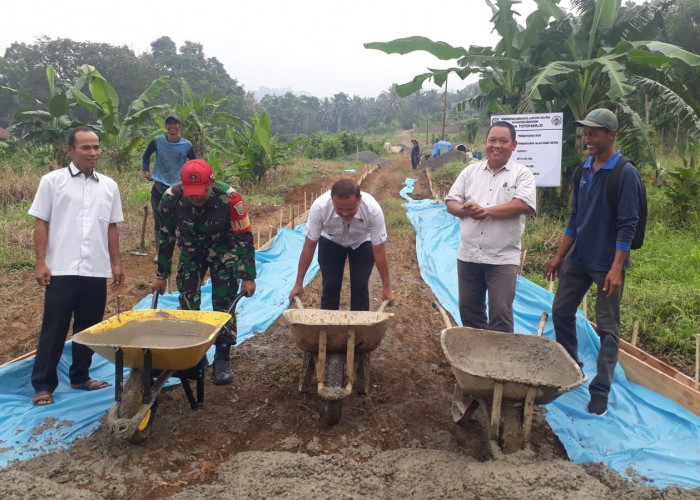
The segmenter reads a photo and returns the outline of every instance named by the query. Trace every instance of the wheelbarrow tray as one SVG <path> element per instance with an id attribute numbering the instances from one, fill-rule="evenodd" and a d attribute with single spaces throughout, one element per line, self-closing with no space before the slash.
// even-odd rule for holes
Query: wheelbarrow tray
<path id="1" fill-rule="evenodd" d="M 187 370 L 198 364 L 214 341 L 222 327 L 231 319 L 231 315 L 223 312 L 203 311 L 161 310 L 149 309 L 123 312 L 85 330 L 73 336 L 73 341 L 87 346 L 111 362 L 116 364 L 116 351 L 121 348 L 124 356 L 124 366 L 135 368 L 144 368 L 144 349 L 150 349 L 152 357 L 152 370 Z"/>
<path id="2" fill-rule="evenodd" d="M 317 353 L 319 348 L 319 335 L 322 329 L 327 332 L 327 352 L 345 352 L 347 345 L 347 335 L 350 328 L 355 330 L 355 347 L 357 351 L 368 352 L 375 350 L 380 344 L 388 326 L 393 313 L 362 311 L 346 311 L 311 309 L 289 309 L 282 313 L 284 320 L 289 324 L 292 336 L 298 347 L 306 352 Z"/>
<path id="3" fill-rule="evenodd" d="M 466 393 L 478 399 L 488 400 L 493 396 L 495 383 L 503 383 L 503 400 L 524 400 L 530 386 L 536 389 L 534 404 L 547 404 L 563 394 L 578 387 L 584 383 L 584 377 L 579 367 L 560 344 L 548 338 L 539 336 L 507 333 L 463 327 L 451 327 L 443 330 L 441 334 L 441 345 L 459 385 Z"/>

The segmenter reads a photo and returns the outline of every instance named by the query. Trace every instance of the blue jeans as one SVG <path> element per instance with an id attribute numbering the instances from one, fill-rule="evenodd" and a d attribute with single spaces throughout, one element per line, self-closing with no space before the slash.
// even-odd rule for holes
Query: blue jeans
<path id="1" fill-rule="evenodd" d="M 603 288 L 607 272 L 595 271 L 578 267 L 565 260 L 561 268 L 559 283 L 552 307 L 553 324 L 555 329 L 556 340 L 564 347 L 574 360 L 578 361 L 577 350 L 578 346 L 576 334 L 575 317 L 576 311 L 584 296 L 594 281 L 597 286 L 596 306 L 595 306 L 597 330 L 601 343 L 597 361 L 597 372 L 589 387 L 590 393 L 607 397 L 613 380 L 613 375 L 618 356 L 620 333 L 620 304 L 625 276 L 623 271 L 623 285 L 615 296 L 608 298 Z"/>

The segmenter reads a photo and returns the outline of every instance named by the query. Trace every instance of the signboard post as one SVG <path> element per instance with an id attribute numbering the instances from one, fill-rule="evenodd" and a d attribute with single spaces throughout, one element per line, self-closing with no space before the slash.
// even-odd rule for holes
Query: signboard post
<path id="1" fill-rule="evenodd" d="M 497 121 L 507 121 L 515 127 L 517 135 L 517 147 L 511 158 L 516 162 L 526 165 L 531 169 L 535 177 L 537 187 L 557 187 L 561 185 L 562 140 L 563 126 L 563 113 L 542 113 L 538 114 L 502 115 L 491 115 L 491 125 Z"/>

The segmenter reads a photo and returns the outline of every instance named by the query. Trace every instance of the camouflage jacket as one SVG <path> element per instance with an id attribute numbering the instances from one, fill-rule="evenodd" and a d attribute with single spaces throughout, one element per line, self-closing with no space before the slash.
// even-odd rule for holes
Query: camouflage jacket
<path id="1" fill-rule="evenodd" d="M 245 280 L 251 280 L 256 278 L 254 240 L 246 208 L 241 195 L 225 183 L 217 181 L 212 190 L 212 195 L 203 207 L 194 207 L 182 193 L 182 185 L 178 184 L 170 188 L 164 193 L 158 209 L 162 222 L 159 238 L 159 246 L 157 276 L 162 279 L 166 279 L 171 275 L 172 257 L 176 241 L 180 250 L 194 260 L 200 261 L 217 259 L 226 253 L 232 253 L 235 257 L 237 278 Z"/>

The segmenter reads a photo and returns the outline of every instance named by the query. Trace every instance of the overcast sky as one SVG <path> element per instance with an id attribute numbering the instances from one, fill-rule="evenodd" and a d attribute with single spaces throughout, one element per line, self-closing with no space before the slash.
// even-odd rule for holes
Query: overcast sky
<path id="1" fill-rule="evenodd" d="M 482 45 L 493 46 L 499 37 L 491 32 L 491 11 L 483 0 L 397 1 L 392 0 L 316 1 L 269 0 L 220 2 L 207 0 L 189 1 L 174 0 L 159 2 L 124 0 L 116 2 L 63 2 L 40 0 L 12 0 L 3 3 L 0 13 L 0 55 L 13 42 L 31 43 L 42 36 L 129 46 L 137 54 L 150 50 L 150 43 L 163 35 L 170 36 L 179 48 L 187 40 L 203 44 L 206 57 L 216 57 L 233 77 L 250 92 L 262 86 L 306 91 L 322 98 L 340 92 L 372 98 L 395 83 L 404 83 L 428 68 L 443 68 L 449 65 L 425 53 L 390 55 L 363 47 L 364 42 L 387 41 L 406 36 L 420 35 L 456 46 Z M 535 6 L 533 0 L 524 0 L 516 9 L 522 14 L 521 25 Z M 455 77 L 449 89 L 465 86 Z"/>

